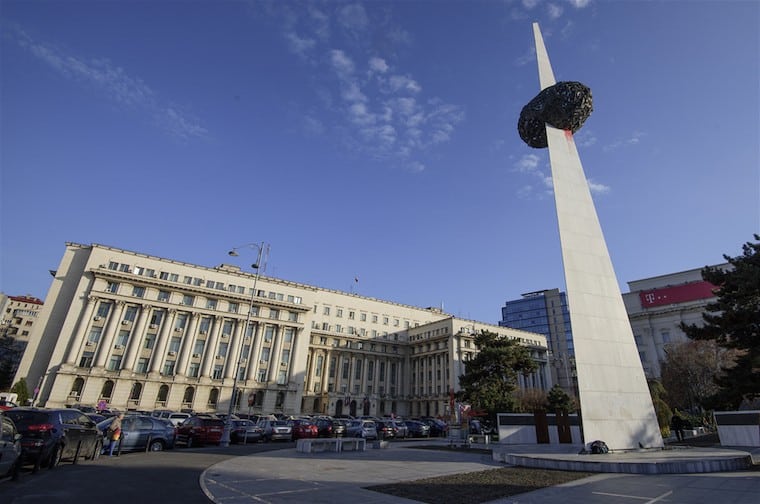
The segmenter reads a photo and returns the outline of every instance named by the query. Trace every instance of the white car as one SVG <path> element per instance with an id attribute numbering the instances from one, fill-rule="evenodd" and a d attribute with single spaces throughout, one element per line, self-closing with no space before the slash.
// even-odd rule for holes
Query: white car
<path id="1" fill-rule="evenodd" d="M 188 413 L 173 412 L 166 417 L 161 417 L 168 420 L 176 427 L 177 427 L 192 415 Z"/>
<path id="2" fill-rule="evenodd" d="M 346 427 L 346 432 L 345 437 L 355 437 L 367 439 L 377 439 L 378 435 L 375 422 L 370 420 L 351 420 Z"/>

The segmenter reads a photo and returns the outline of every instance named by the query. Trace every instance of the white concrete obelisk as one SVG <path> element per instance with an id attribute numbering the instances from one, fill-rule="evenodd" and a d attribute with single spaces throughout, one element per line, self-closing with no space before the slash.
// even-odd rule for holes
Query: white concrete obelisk
<path id="1" fill-rule="evenodd" d="M 558 129 L 546 126 L 569 309 L 574 345 L 584 441 L 587 445 L 596 440 L 602 440 L 613 450 L 663 447 L 663 441 L 626 310 L 581 162 L 571 132 Z M 538 24 L 533 23 L 540 82 L 542 90 L 556 83 Z"/>

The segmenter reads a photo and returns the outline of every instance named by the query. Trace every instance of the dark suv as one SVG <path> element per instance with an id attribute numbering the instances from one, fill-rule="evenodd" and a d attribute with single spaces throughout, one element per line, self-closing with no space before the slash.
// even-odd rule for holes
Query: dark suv
<path id="1" fill-rule="evenodd" d="M 100 455 L 102 447 L 102 436 L 95 423 L 79 410 L 73 409 L 53 409 L 18 407 L 4 412 L 15 424 L 21 436 L 22 455 L 23 463 L 32 464 L 54 468 L 64 459 L 73 459 L 77 455 L 90 459 L 95 459 Z"/>

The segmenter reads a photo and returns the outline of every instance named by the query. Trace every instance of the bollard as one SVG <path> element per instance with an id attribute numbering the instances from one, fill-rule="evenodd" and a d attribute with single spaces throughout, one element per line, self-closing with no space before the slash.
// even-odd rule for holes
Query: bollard
<path id="1" fill-rule="evenodd" d="M 77 464 L 80 453 L 81 447 L 81 441 L 80 439 L 77 443 L 77 446 L 72 464 L 72 465 L 76 465 Z"/>

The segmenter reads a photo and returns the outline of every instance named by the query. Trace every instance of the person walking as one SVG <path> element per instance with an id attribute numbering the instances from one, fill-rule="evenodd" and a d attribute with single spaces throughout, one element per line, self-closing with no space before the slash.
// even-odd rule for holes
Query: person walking
<path id="1" fill-rule="evenodd" d="M 108 438 L 110 442 L 109 447 L 109 456 L 113 456 L 114 450 L 120 439 L 121 435 L 121 426 L 124 415 L 123 413 L 119 413 L 114 419 L 108 428 L 107 431 Z"/>
<path id="2" fill-rule="evenodd" d="M 677 410 L 676 411 L 671 420 L 671 428 L 676 432 L 677 440 L 681 443 L 684 439 L 684 421 L 681 417 Z"/>

